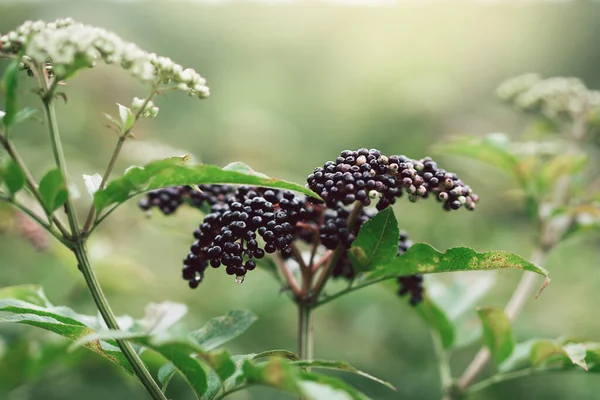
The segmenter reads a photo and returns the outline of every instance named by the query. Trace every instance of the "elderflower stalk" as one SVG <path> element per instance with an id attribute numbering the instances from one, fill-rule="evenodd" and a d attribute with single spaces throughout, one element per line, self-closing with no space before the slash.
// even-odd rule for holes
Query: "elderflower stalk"
<path id="1" fill-rule="evenodd" d="M 155 84 L 147 98 L 140 104 L 138 104 L 140 99 L 134 97 L 134 108 L 138 109 L 131 126 L 125 131 L 119 137 L 112 155 L 101 181 L 98 190 L 104 189 L 115 165 L 125 140 L 130 136 L 132 128 L 139 119 L 147 113 L 147 106 L 152 103 L 152 99 L 157 94 L 158 88 L 158 84 Z M 82 230 L 83 235 L 87 235 L 90 231 L 96 219 L 96 208 L 92 201 L 92 204 L 88 213 L 85 224 Z M 158 108 L 152 105 L 152 109 L 156 109 L 154 116 L 158 113 Z"/>

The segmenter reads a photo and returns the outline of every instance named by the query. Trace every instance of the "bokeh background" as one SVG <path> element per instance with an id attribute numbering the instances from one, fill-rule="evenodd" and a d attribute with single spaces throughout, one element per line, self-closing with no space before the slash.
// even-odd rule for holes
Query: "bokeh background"
<path id="1" fill-rule="evenodd" d="M 436 202 L 409 203 L 404 200 L 395 206 L 400 223 L 414 240 L 428 242 L 440 249 L 464 244 L 480 250 L 503 249 L 529 257 L 536 235 L 519 205 L 504 193 L 515 186 L 505 175 L 476 163 L 431 152 L 434 145 L 456 135 L 504 132 L 517 138 L 531 127 L 529 119 L 497 101 L 493 90 L 506 78 L 527 72 L 580 77 L 590 88 L 600 88 L 600 4 L 589 2 L 464 2 L 388 4 L 345 2 L 142 2 L 49 1 L 0 3 L 0 31 L 10 30 L 25 20 L 67 17 L 106 28 L 150 50 L 198 70 L 207 78 L 212 94 L 207 100 L 197 100 L 175 93 L 155 101 L 161 110 L 157 120 L 142 121 L 135 133 L 139 140 L 128 142 L 116 172 L 158 157 L 189 153 L 200 161 L 221 165 L 240 160 L 269 175 L 303 183 L 306 175 L 345 148 L 376 147 L 390 154 L 405 154 L 415 158 L 432 155 L 447 169 L 457 172 L 482 197 L 477 212 L 444 213 Z M 89 244 L 101 279 L 116 313 L 141 317 L 146 303 L 170 300 L 189 305 L 185 323 L 192 328 L 233 308 L 248 308 L 259 316 L 258 323 L 229 346 L 237 354 L 277 348 L 295 350 L 295 308 L 268 274 L 255 270 L 241 286 L 220 270 L 209 272 L 200 287 L 192 292 L 180 278 L 181 260 L 185 255 L 201 215 L 188 209 L 168 218 L 155 213 L 148 220 L 133 202 L 114 214 Z M 373 287 L 326 305 L 316 313 L 316 354 L 318 358 L 343 359 L 396 385 L 395 393 L 355 376 L 344 377 L 375 399 L 439 399 L 439 378 L 429 332 L 422 320 L 387 287 Z M 66 341 L 31 327 L 0 327 L 0 399 L 144 399 L 143 388 L 113 365 L 83 349 L 64 355 Z M 547 264 L 554 281 L 537 301 L 532 299 L 515 325 L 515 335 L 520 341 L 536 337 L 581 336 L 600 341 L 597 305 L 600 301 L 599 237 L 569 240 L 553 252 Z M 115 102 L 129 104 L 133 95 L 143 96 L 147 91 L 115 67 L 100 66 L 73 79 L 66 89 L 70 100 L 58 110 L 71 179 L 82 193 L 78 203 L 83 214 L 90 200 L 80 175 L 103 171 L 116 139 L 106 126 L 101 112 L 117 113 Z M 41 253 L 13 230 L 15 222 L 4 216 L 0 236 L 0 286 L 27 283 L 41 284 L 54 304 L 66 304 L 81 312 L 95 313 L 93 304 L 70 256 L 53 246 Z M 596 399 L 600 394 L 600 377 L 573 372 L 500 383 L 476 395 L 476 399 Z M 15 132 L 16 143 L 38 177 L 53 164 L 43 126 L 31 121 Z M 504 305 L 521 273 L 507 271 L 488 276 L 495 283 L 477 305 Z M 460 374 L 479 346 L 476 341 L 458 350 L 451 360 L 456 374 Z M 232 400 L 288 398 L 274 390 L 254 389 L 233 395 Z M 181 381 L 175 380 L 168 395 L 175 399 L 193 398 Z M 597 148 L 590 144 L 590 155 L 597 158 Z M 472 275 L 457 277 L 472 282 Z"/>

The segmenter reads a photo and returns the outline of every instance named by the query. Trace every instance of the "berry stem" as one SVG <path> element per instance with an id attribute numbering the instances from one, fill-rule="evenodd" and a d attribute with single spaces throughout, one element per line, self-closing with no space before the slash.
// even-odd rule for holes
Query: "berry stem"
<path id="1" fill-rule="evenodd" d="M 344 251 L 347 251 L 345 244 L 341 243 L 335 249 L 330 261 L 324 269 L 317 282 L 312 293 L 312 302 L 315 304 L 319 296 L 331 274 L 332 269 L 338 262 Z M 347 226 L 349 230 L 351 230 L 362 211 L 364 206 L 361 202 L 356 201 L 347 221 Z"/>
<path id="2" fill-rule="evenodd" d="M 90 263 L 79 228 L 76 212 L 73 203 L 72 196 L 68 195 L 66 203 L 67 213 L 74 243 L 70 248 L 74 253 L 89 290 L 100 313 L 108 328 L 118 330 L 120 329 L 115 316 L 106 298 Z M 65 183 L 68 187 L 66 164 L 61 142 L 53 98 L 48 81 L 44 79 L 44 94 L 42 98 L 47 125 L 49 129 L 55 161 Z M 138 355 L 129 342 L 117 339 L 117 344 L 130 364 L 136 375 L 154 400 L 167 400 Z"/>
<path id="3" fill-rule="evenodd" d="M 285 262 L 277 253 L 273 258 L 285 280 L 289 288 L 294 295 L 296 299 L 299 299 L 301 295 L 301 289 L 298 283 Z"/>

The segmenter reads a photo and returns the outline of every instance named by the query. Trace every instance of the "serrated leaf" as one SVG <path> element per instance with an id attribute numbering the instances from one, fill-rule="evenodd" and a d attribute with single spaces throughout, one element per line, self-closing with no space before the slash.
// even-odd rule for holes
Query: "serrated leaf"
<path id="1" fill-rule="evenodd" d="M 244 333 L 257 319 L 255 315 L 249 311 L 245 310 L 233 310 L 222 316 L 213 318 L 206 323 L 203 327 L 190 333 L 190 334 L 204 350 L 211 350 L 218 347 Z"/>
<path id="2" fill-rule="evenodd" d="M 87 190 L 90 195 L 93 199 L 94 194 L 100 187 L 102 180 L 102 176 L 101 176 L 97 173 L 93 174 L 95 175 L 87 175 L 83 174 L 82 177 Z"/>
<path id="3" fill-rule="evenodd" d="M 503 309 L 499 307 L 486 307 L 484 308 L 479 308 L 477 312 L 482 324 L 482 337 L 484 345 L 489 349 L 492 360 L 498 365 L 507 359 L 513 351 L 515 345 L 514 338 L 510 321 L 505 314 Z"/>
<path id="4" fill-rule="evenodd" d="M 112 204 L 124 202 L 136 195 L 150 190 L 173 186 L 197 184 L 233 184 L 270 187 L 295 191 L 317 198 L 316 194 L 303 186 L 296 184 L 272 178 L 267 178 L 234 171 L 228 171 L 213 165 L 206 165 L 186 166 L 181 158 L 176 157 L 154 162 L 141 167 L 130 167 L 122 177 L 110 182 L 106 188 L 95 193 L 94 202 L 96 209 L 100 211 Z"/>
<path id="5" fill-rule="evenodd" d="M 0 86 L 4 96 L 4 112 L 5 114 L 2 119 L 2 123 L 6 128 L 10 128 L 15 122 L 15 118 L 18 112 L 17 95 L 19 72 L 19 60 L 13 60 L 8 66 L 4 72 Z"/>
<path id="6" fill-rule="evenodd" d="M 292 362 L 293 365 L 304 367 L 329 369 L 353 373 L 354 374 L 359 375 L 383 385 L 393 390 L 397 389 L 390 383 L 382 380 L 364 372 L 354 367 L 348 363 L 343 361 L 312 360 L 301 360 Z"/>
<path id="7" fill-rule="evenodd" d="M 15 162 L 8 158 L 0 168 L 0 175 L 2 175 L 2 179 L 9 192 L 13 195 L 15 194 L 23 188 L 25 184 L 25 176 L 23 172 L 19 166 Z"/>
<path id="8" fill-rule="evenodd" d="M 500 269 L 517 269 L 534 272 L 546 277 L 542 290 L 549 283 L 548 272 L 543 268 L 535 265 L 517 255 L 502 251 L 493 251 L 480 253 L 466 247 L 458 247 L 449 249 L 443 253 L 424 243 L 415 243 L 402 256 L 393 258 L 387 265 L 379 267 L 366 274 L 366 279 L 381 279 L 387 277 L 392 278 L 400 276 L 446 272 L 467 271 L 482 271 Z"/>
<path id="9" fill-rule="evenodd" d="M 465 137 L 435 146 L 435 151 L 441 154 L 452 154 L 472 158 L 497 168 L 516 178 L 523 182 L 523 178 L 519 168 L 519 161 L 514 155 L 510 153 L 505 143 L 500 142 L 492 136 L 482 139 Z"/>
<path id="10" fill-rule="evenodd" d="M 388 208 L 380 212 L 372 219 L 364 223 L 359 232 L 349 251 L 349 255 L 355 270 L 359 272 L 371 270 L 376 267 L 384 265 L 397 255 L 398 249 L 399 228 L 392 207 Z"/>
<path id="11" fill-rule="evenodd" d="M 134 123 L 135 123 L 135 117 L 133 113 L 130 108 L 127 107 L 117 103 L 119 109 L 119 113 L 121 121 L 121 125 L 120 126 L 123 133 L 128 131 L 132 128 Z"/>
<path id="12" fill-rule="evenodd" d="M 67 187 L 61 173 L 58 169 L 54 169 L 47 172 L 42 178 L 39 185 L 39 191 L 42 198 L 44 207 L 49 214 L 50 214 L 61 206 L 67 201 L 68 195 Z"/>

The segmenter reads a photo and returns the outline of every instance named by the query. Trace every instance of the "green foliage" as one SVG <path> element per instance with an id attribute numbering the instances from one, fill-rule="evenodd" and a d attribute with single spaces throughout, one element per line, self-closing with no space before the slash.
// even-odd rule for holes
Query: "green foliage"
<path id="1" fill-rule="evenodd" d="M 368 273 L 368 279 L 376 279 L 384 277 L 404 276 L 418 274 L 464 271 L 486 271 L 498 269 L 517 269 L 534 272 L 547 278 L 544 286 L 549 282 L 548 273 L 544 268 L 537 266 L 514 254 L 502 251 L 493 251 L 480 253 L 466 247 L 458 247 L 449 249 L 443 253 L 424 243 L 415 243 L 402 256 L 395 258 L 387 265 L 376 268 Z"/>
<path id="2" fill-rule="evenodd" d="M 482 336 L 483 342 L 490 352 L 493 360 L 496 364 L 500 364 L 508 358 L 513 351 L 515 344 L 510 321 L 505 314 L 503 309 L 498 307 L 486 307 L 484 308 L 479 308 L 477 312 L 483 327 Z"/>
<path id="3" fill-rule="evenodd" d="M 272 358 L 267 363 L 255 364 L 247 360 L 243 362 L 242 369 L 246 378 L 246 384 L 252 385 L 259 384 L 276 388 L 289 393 L 301 396 L 311 400 L 319 400 L 324 398 L 338 400 L 364 400 L 369 398 L 357 390 L 337 378 L 307 372 L 295 367 L 283 358 Z"/>
<path id="4" fill-rule="evenodd" d="M 9 65 L 4 72 L 0 86 L 4 96 L 4 115 L 2 118 L 2 122 L 6 129 L 8 129 L 15 124 L 15 120 L 18 112 L 17 96 L 19 73 L 19 60 L 14 59 Z"/>
<path id="5" fill-rule="evenodd" d="M 89 326 L 90 322 L 98 322 L 95 317 L 81 315 L 66 307 L 55 307 L 47 300 L 40 287 L 29 285 L 4 288 L 0 289 L 0 310 L 12 314 L 7 316 L 0 317 L 0 323 L 15 323 L 35 326 L 58 334 L 74 341 L 79 340 L 95 331 Z M 133 371 L 125 358 L 118 348 L 116 342 L 112 340 L 88 342 L 85 347 L 103 356 L 109 360 L 123 367 L 133 375 Z"/>
<path id="6" fill-rule="evenodd" d="M 187 333 L 175 324 L 180 317 L 182 308 L 171 302 L 149 306 L 145 318 L 131 323 L 130 329 L 119 331 L 102 329 L 100 321 L 95 317 L 79 314 L 66 307 L 56 307 L 48 301 L 40 287 L 30 285 L 0 288 L 0 311 L 11 314 L 0 318 L 0 323 L 19 323 L 38 327 L 56 333 L 73 341 L 72 349 L 83 346 L 105 357 L 133 374 L 130 365 L 118 347 L 117 340 L 130 340 L 138 345 L 138 351 L 149 349 L 159 354 L 168 361 L 158 372 L 159 379 L 165 390 L 175 371 L 181 373 L 199 398 L 207 400 L 221 398 L 229 391 L 253 384 L 267 385 L 285 391 L 317 399 L 313 393 L 326 391 L 332 391 L 349 399 L 366 399 L 366 397 L 340 380 L 303 371 L 306 367 L 331 369 L 354 373 L 392 388 L 390 384 L 357 369 L 345 362 L 337 361 L 301 361 L 292 353 L 285 351 L 273 351 L 257 354 L 234 356 L 227 350 L 215 348 L 238 336 L 250 327 L 257 318 L 248 311 L 234 310 L 223 316 L 211 319 L 200 329 Z M 319 391 L 313 392 L 312 382 Z M 279 358 L 283 354 L 287 359 Z"/>
<path id="7" fill-rule="evenodd" d="M 4 181 L 4 184 L 10 193 L 13 195 L 15 194 L 23 188 L 25 184 L 25 176 L 23 172 L 19 166 L 13 161 L 13 160 L 9 159 L 0 165 L 0 182 Z"/>
<path id="8" fill-rule="evenodd" d="M 437 333 L 441 339 L 442 345 L 446 350 L 450 348 L 455 344 L 456 331 L 455 327 L 442 308 L 427 295 L 425 295 L 422 301 L 415 306 L 415 310 L 420 317 L 427 323 L 429 327 Z"/>
<path id="9" fill-rule="evenodd" d="M 68 193 L 68 189 L 60 171 L 57 168 L 52 170 L 48 171 L 40 181 L 39 187 L 39 191 L 44 204 L 43 204 L 46 211 L 50 214 L 61 206 L 67 201 Z"/>
<path id="10" fill-rule="evenodd" d="M 521 182 L 525 180 L 519 167 L 519 161 L 512 153 L 509 148 L 509 142 L 508 137 L 500 134 L 496 134 L 483 138 L 472 138 L 468 137 L 456 139 L 455 140 L 439 144 L 435 146 L 435 152 L 442 154 L 451 154 L 471 158 L 493 166 L 514 177 Z"/>
<path id="11" fill-rule="evenodd" d="M 349 254 L 351 260 L 356 271 L 360 272 L 370 270 L 388 264 L 397 254 L 398 250 L 399 230 L 397 221 L 392 208 L 388 208 L 380 212 L 372 219 L 364 223 L 357 238 L 352 244 Z"/>
<path id="12" fill-rule="evenodd" d="M 499 372 L 506 373 L 526 369 L 541 369 L 570 370 L 574 368 L 592 372 L 600 372 L 600 344 L 595 342 L 575 341 L 560 339 L 533 339 L 528 341 L 517 344 L 511 357 L 504 362 L 499 367 Z"/>
<path id="13" fill-rule="evenodd" d="M 300 185 L 272 178 L 268 178 L 261 174 L 239 172 L 241 164 L 236 164 L 234 170 L 210 165 L 204 165 L 186 166 L 187 157 L 174 157 L 164 160 L 153 162 L 142 167 L 130 167 L 124 176 L 109 183 L 105 189 L 95 192 L 94 203 L 98 212 L 115 203 L 122 203 L 136 195 L 150 190 L 172 186 L 199 184 L 234 184 L 269 187 L 297 191 L 316 198 L 319 197 L 308 189 Z M 250 167 L 245 166 L 244 171 L 251 171 Z"/>
<path id="14" fill-rule="evenodd" d="M 190 333 L 193 338 L 206 350 L 211 350 L 220 346 L 244 333 L 257 319 L 255 315 L 245 310 L 231 310 L 224 316 L 212 318 L 204 326 L 197 330 Z"/>

